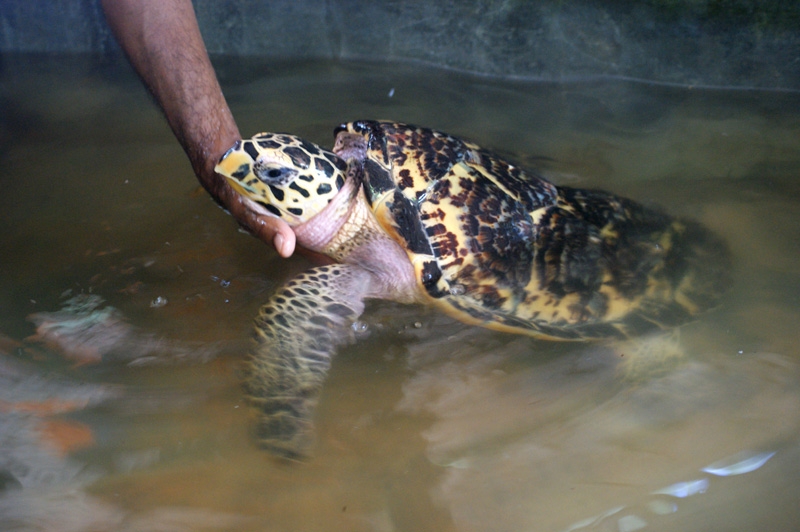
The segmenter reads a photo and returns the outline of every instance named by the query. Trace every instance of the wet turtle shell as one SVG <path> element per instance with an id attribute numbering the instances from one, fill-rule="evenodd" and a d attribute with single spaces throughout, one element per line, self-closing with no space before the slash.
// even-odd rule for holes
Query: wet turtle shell
<path id="1" fill-rule="evenodd" d="M 658 327 L 672 327 L 713 305 L 728 285 L 728 259 L 725 245 L 696 222 L 677 219 L 606 192 L 558 187 L 474 144 L 434 130 L 390 122 L 356 121 L 338 127 L 334 152 L 362 166 L 366 196 L 381 227 L 407 251 L 417 278 L 428 297 L 444 311 L 462 320 L 502 331 L 562 339 L 576 339 L 631 336 Z"/>

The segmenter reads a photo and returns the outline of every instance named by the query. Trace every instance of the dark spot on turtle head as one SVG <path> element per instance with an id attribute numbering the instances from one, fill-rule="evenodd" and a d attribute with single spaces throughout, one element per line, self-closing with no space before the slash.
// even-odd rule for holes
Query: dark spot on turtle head
<path id="1" fill-rule="evenodd" d="M 294 190 L 299 193 L 305 198 L 306 198 L 310 197 L 310 193 L 305 189 L 299 186 L 296 181 L 292 182 L 289 186 L 290 189 Z"/>
<path id="2" fill-rule="evenodd" d="M 317 195 L 323 195 L 329 193 L 332 189 L 331 185 L 327 183 L 324 183 L 319 185 L 316 191 Z"/>
<path id="3" fill-rule="evenodd" d="M 252 142 L 248 141 L 244 141 L 242 147 L 245 152 L 254 160 L 258 159 L 259 153 L 258 149 L 254 146 Z"/>
<path id="4" fill-rule="evenodd" d="M 299 167 L 305 169 L 309 167 L 311 160 L 310 156 L 302 149 L 293 146 L 289 146 L 283 150 L 285 154 L 289 156 L 294 164 Z"/>
<path id="5" fill-rule="evenodd" d="M 279 217 L 283 216 L 281 212 L 278 208 L 271 204 L 263 202 L 256 202 L 263 207 L 268 211 L 273 214 Z"/>
<path id="6" fill-rule="evenodd" d="M 277 149 L 281 147 L 281 144 L 275 141 L 270 139 L 271 140 L 258 140 L 257 143 L 260 147 L 268 149 Z"/>
<path id="7" fill-rule="evenodd" d="M 250 173 L 250 164 L 244 163 L 238 167 L 236 171 L 231 174 L 231 177 L 235 178 L 240 180 Z"/>
<path id="8" fill-rule="evenodd" d="M 341 189 L 344 184 L 344 178 L 341 174 L 337 176 L 335 184 L 336 184 L 336 188 L 337 190 Z"/>
<path id="9" fill-rule="evenodd" d="M 326 176 L 330 178 L 333 174 L 334 170 L 333 166 L 327 161 L 318 157 L 313 160 L 315 160 L 315 168 L 319 171 L 323 172 Z"/>
<path id="10" fill-rule="evenodd" d="M 304 150 L 308 153 L 312 155 L 318 155 L 320 152 L 320 150 L 316 145 L 305 140 L 301 140 L 301 145 Z"/>
<path id="11" fill-rule="evenodd" d="M 343 172 L 347 170 L 347 163 L 341 158 L 332 153 L 326 151 L 322 154 L 337 168 Z"/>
<path id="12" fill-rule="evenodd" d="M 281 189 L 272 185 L 269 185 L 269 188 L 273 195 L 276 200 L 280 202 L 284 201 L 284 191 Z"/>
<path id="13" fill-rule="evenodd" d="M 297 208 L 288 208 L 287 211 L 292 214 L 297 216 L 301 216 L 303 213 L 303 209 Z"/>

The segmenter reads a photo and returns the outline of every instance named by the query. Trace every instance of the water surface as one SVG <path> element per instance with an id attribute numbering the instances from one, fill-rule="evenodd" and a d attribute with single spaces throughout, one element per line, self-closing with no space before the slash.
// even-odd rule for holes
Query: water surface
<path id="1" fill-rule="evenodd" d="M 316 455 L 307 464 L 279 463 L 252 446 L 237 376 L 258 307 L 279 284 L 312 264 L 300 257 L 286 261 L 245 233 L 201 191 L 182 152 L 136 77 L 123 65 L 94 58 L 3 57 L 0 75 L 0 221 L 0 519 L 12 530 L 308 530 L 341 531 L 792 530 L 800 518 L 800 354 L 797 329 L 800 308 L 800 98 L 798 94 L 680 89 L 611 81 L 564 85 L 507 82 L 408 65 L 219 62 L 223 87 L 244 136 L 265 130 L 293 132 L 330 147 L 334 125 L 356 118 L 386 118 L 429 126 L 463 136 L 539 170 L 558 184 L 605 189 L 699 220 L 726 238 L 736 259 L 735 286 L 718 308 L 671 336 L 618 344 L 551 343 L 468 327 L 426 309 L 376 301 L 363 317 L 368 329 L 359 343 L 339 351 L 320 401 Z M 69 325 L 87 334 L 54 345 L 31 339 L 36 326 Z M 69 302 L 87 305 L 91 313 L 53 314 Z"/>

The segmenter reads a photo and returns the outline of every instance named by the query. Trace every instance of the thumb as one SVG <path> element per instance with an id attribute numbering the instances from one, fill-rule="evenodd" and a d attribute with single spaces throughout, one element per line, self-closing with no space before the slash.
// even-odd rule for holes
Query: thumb
<path id="1" fill-rule="evenodd" d="M 256 230 L 259 238 L 267 242 L 272 244 L 280 255 L 285 258 L 289 257 L 294 253 L 296 245 L 296 237 L 294 231 L 282 220 L 276 217 L 264 216 L 257 217 L 257 226 Z"/>

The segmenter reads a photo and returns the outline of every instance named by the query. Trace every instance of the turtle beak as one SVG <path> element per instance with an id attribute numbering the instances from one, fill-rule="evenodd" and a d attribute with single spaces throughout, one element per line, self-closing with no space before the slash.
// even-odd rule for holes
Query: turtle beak
<path id="1" fill-rule="evenodd" d="M 255 191 L 250 187 L 231 177 L 226 175 L 227 182 L 238 194 L 247 197 L 249 197 L 255 194 Z"/>
<path id="2" fill-rule="evenodd" d="M 253 164 L 253 160 L 249 155 L 238 149 L 238 142 L 221 159 L 215 168 L 215 172 L 223 176 L 236 192 L 246 197 L 257 195 L 257 192 L 250 186 L 246 184 L 249 176 L 256 179 L 252 172 Z"/>

